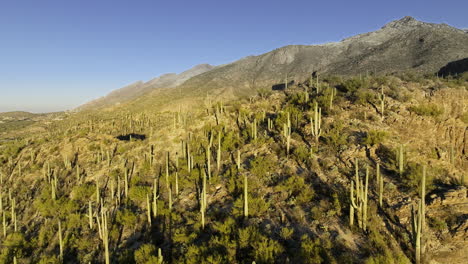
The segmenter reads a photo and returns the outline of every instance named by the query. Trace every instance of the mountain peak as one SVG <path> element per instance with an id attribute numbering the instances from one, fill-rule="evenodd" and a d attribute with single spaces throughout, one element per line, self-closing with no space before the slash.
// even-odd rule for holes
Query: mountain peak
<path id="1" fill-rule="evenodd" d="M 398 20 L 395 20 L 386 24 L 383 28 L 399 28 L 411 26 L 417 26 L 425 23 L 420 21 L 410 16 L 406 16 Z"/>

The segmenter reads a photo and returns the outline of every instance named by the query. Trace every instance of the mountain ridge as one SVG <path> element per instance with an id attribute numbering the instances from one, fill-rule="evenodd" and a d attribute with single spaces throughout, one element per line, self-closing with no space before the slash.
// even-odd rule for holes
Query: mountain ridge
<path id="1" fill-rule="evenodd" d="M 113 91 L 104 96 L 91 101 L 82 105 L 75 109 L 75 111 L 80 111 L 105 107 L 108 107 L 121 104 L 143 95 L 154 89 L 175 87 L 181 84 L 188 79 L 192 77 L 212 69 L 214 66 L 207 64 L 199 64 L 179 74 L 173 73 L 169 73 L 163 74 L 146 82 L 140 80 Z"/>
<path id="2" fill-rule="evenodd" d="M 450 62 L 459 60 L 468 57 L 468 34 L 464 31 L 445 24 L 438 24 L 423 22 L 410 17 L 405 17 L 392 21 L 374 31 L 360 34 L 339 41 L 316 45 L 287 45 L 259 55 L 245 57 L 233 62 L 215 67 L 186 79 L 177 86 L 177 90 L 187 99 L 204 96 L 208 94 L 219 97 L 234 97 L 254 94 L 260 89 L 269 89 L 276 84 L 283 83 L 287 75 L 289 81 L 303 81 L 310 78 L 311 73 L 316 72 L 320 75 L 342 75 L 347 76 L 370 73 L 377 74 L 391 74 L 408 71 L 423 73 L 435 73 Z M 175 95 L 173 89 L 151 89 L 143 96 L 133 98 L 136 100 L 129 100 L 129 104 L 139 108 L 154 104 L 164 96 L 163 104 L 175 99 L 179 95 Z"/>

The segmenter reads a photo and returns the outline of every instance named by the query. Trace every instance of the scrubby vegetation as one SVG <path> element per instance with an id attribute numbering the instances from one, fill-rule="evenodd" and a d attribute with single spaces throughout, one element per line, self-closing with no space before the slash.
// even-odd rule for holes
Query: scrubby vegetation
<path id="1" fill-rule="evenodd" d="M 432 257 L 424 243 L 449 230 L 454 235 L 464 218 L 455 214 L 431 214 L 430 198 L 448 189 L 466 185 L 463 179 L 468 168 L 466 142 L 462 139 L 466 126 L 467 82 L 458 80 L 456 88 L 448 88 L 454 80 L 403 78 L 379 76 L 346 79 L 330 76 L 320 81 L 313 80 L 291 85 L 284 91 L 261 90 L 257 96 L 231 101 L 206 101 L 205 107 L 160 113 L 156 108 L 138 112 L 129 107 L 112 111 L 77 113 L 63 120 L 40 125 L 47 129 L 30 134 L 25 130 L 14 139 L 2 141 L 0 147 L 0 215 L 2 223 L 1 263 L 161 263 L 330 263 L 399 263 L 424 262 Z M 435 85 L 443 88 L 423 97 L 421 92 Z M 438 117 L 421 120 L 420 116 Z M 443 241 L 451 241 L 447 234 Z"/>

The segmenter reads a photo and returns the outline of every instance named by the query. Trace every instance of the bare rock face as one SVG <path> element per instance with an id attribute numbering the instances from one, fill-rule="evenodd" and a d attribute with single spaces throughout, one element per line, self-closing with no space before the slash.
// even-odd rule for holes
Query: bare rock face
<path id="1" fill-rule="evenodd" d="M 457 205 L 461 206 L 465 206 L 467 207 L 465 213 L 467 213 L 468 215 L 468 207 L 467 188 L 463 186 L 459 186 L 457 187 L 449 190 L 441 194 L 433 194 L 430 196 L 431 200 L 429 201 L 428 208 L 432 208 L 437 209 L 438 207 L 445 206 Z"/>

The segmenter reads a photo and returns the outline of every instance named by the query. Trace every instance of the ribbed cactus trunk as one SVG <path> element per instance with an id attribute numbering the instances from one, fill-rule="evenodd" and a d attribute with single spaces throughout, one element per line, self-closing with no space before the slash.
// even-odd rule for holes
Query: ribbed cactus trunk
<path id="1" fill-rule="evenodd" d="M 402 176 L 404 171 L 404 160 L 403 145 L 400 145 L 399 149 L 398 150 L 397 161 L 398 159 L 398 168 L 400 176 Z"/>
<path id="2" fill-rule="evenodd" d="M 350 226 L 354 226 L 354 213 L 358 214 L 357 215 L 358 226 L 366 232 L 367 226 L 367 214 L 368 192 L 368 178 L 369 176 L 368 167 L 366 167 L 366 171 L 365 184 L 359 176 L 359 170 L 358 161 L 356 158 L 355 173 L 355 178 L 354 182 L 351 182 L 350 199 L 351 203 L 350 208 Z"/>
<path id="3" fill-rule="evenodd" d="M 217 169 L 219 173 L 221 166 L 221 138 L 222 134 L 220 130 L 218 134 L 218 142 L 217 159 Z"/>
<path id="4" fill-rule="evenodd" d="M 380 164 L 377 164 L 376 170 L 377 180 L 378 192 L 379 196 L 378 200 L 379 206 L 383 207 L 382 206 L 383 200 L 383 178 L 380 171 Z"/>
<path id="5" fill-rule="evenodd" d="M 314 105 L 314 114 L 313 119 L 311 116 L 311 130 L 312 134 L 317 142 L 318 142 L 319 139 L 321 135 L 321 108 L 319 108 L 317 102 L 315 102 Z"/>
<path id="6" fill-rule="evenodd" d="M 202 176 L 203 174 L 202 181 L 202 190 L 200 199 L 200 203 L 201 221 L 202 229 L 204 229 L 205 225 L 205 221 L 206 205 L 207 201 L 206 196 L 206 191 L 207 187 L 206 182 L 206 174 L 203 170 L 202 172 Z"/>
<path id="7" fill-rule="evenodd" d="M 383 85 L 381 88 L 381 94 L 379 95 L 380 103 L 380 107 L 381 117 L 382 121 L 384 119 L 385 103 L 385 95 L 383 91 Z"/>
<path id="8" fill-rule="evenodd" d="M 89 225 L 90 229 L 93 229 L 93 213 L 91 201 L 88 201 L 88 213 Z"/>
<path id="9" fill-rule="evenodd" d="M 149 195 L 148 193 L 146 197 L 147 211 L 147 220 L 149 225 L 151 226 L 151 205 L 149 197 Z"/>
<path id="10" fill-rule="evenodd" d="M 248 199 L 248 185 L 247 176 L 245 173 L 244 178 L 244 217 L 247 218 L 248 218 L 249 214 Z"/>
<path id="11" fill-rule="evenodd" d="M 59 242 L 60 258 L 63 262 L 63 253 L 64 247 L 62 233 L 61 223 L 59 220 L 58 225 L 58 230 Z"/>
<path id="12" fill-rule="evenodd" d="M 415 263 L 420 264 L 422 257 L 424 253 L 424 243 L 422 235 L 424 231 L 425 221 L 425 198 L 426 170 L 426 166 L 423 166 L 423 173 L 421 181 L 421 191 L 420 196 L 421 198 L 418 203 L 418 209 L 417 214 L 413 207 L 411 212 L 412 220 L 412 226 L 413 240 L 415 248 Z"/>

